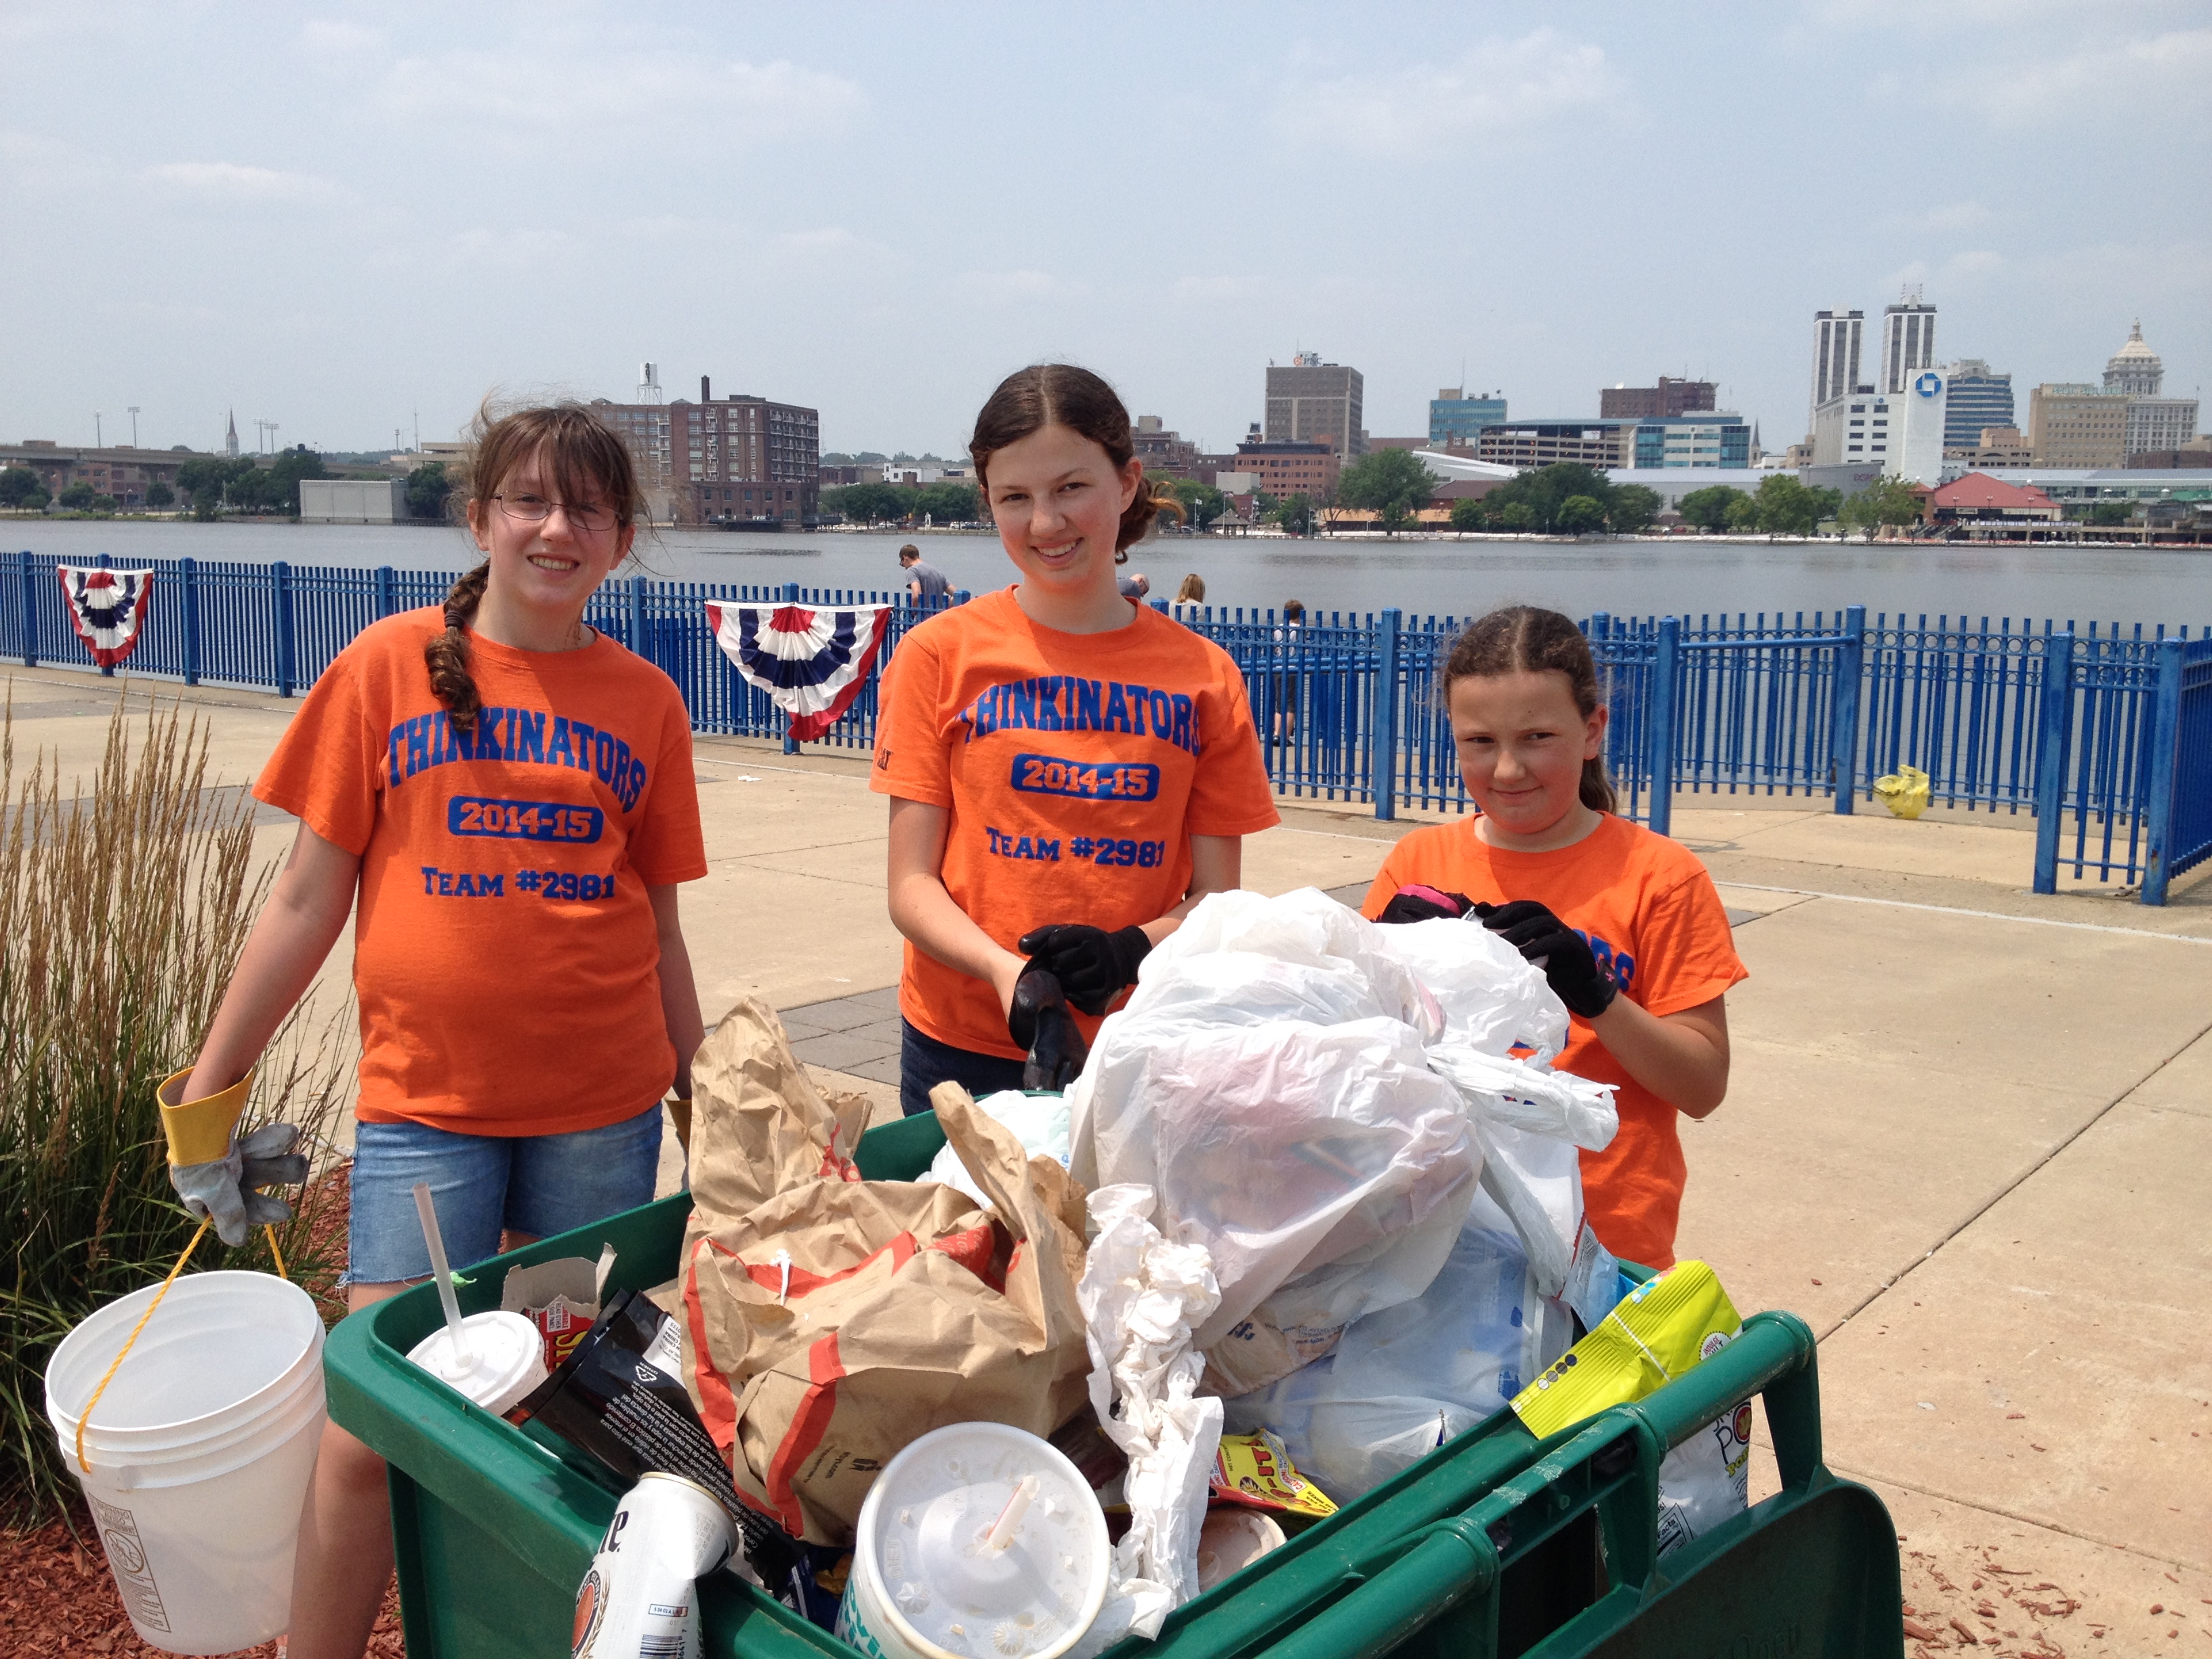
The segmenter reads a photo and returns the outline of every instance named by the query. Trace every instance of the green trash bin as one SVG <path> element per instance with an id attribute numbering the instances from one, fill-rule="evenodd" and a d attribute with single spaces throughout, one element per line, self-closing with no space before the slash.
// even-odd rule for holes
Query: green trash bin
<path id="1" fill-rule="evenodd" d="M 1644 1430 L 1610 1428 L 1598 1446 L 1590 1424 L 1538 1442 L 1509 1411 L 1498 1413 L 1172 1615 L 1158 1642 L 1122 1644 L 1127 1659 L 1246 1659 L 1287 1642 L 1301 1653 L 1418 1652 L 1515 1653 L 1518 1632 L 1543 1622 L 1625 1614 L 1618 1589 L 1553 1537 L 1588 1553 L 1617 1534 L 1611 1558 L 1633 1568 L 1632 1537 L 1656 1525 L 1644 1493 L 1626 1492 L 1638 1460 L 1607 1448 L 1639 1431 L 1653 1471 L 1669 1426 L 1685 1435 L 1762 1390 L 1778 1441 L 1796 1424 L 1784 1474 L 1839 1486 L 1818 1467 L 1818 1410 L 1810 1332 L 1791 1316 L 1754 1315 L 1738 1342 L 1626 1414 Z M 410 1659 L 529 1659 L 567 1650 L 574 1595 L 617 1498 L 529 1433 L 471 1406 L 406 1361 L 405 1352 L 442 1322 L 434 1286 L 425 1285 L 347 1318 L 331 1335 L 325 1356 L 330 1414 L 388 1461 L 404 1627 Z M 486 1263 L 459 1292 L 465 1313 L 495 1306 L 507 1267 L 616 1248 L 609 1289 L 651 1287 L 675 1275 L 690 1200 L 680 1194 Z M 708 1659 L 858 1658 L 855 1650 L 726 1573 L 702 1583 L 702 1628 Z M 1497 1547 L 1490 1578 L 1440 1577 L 1434 1596 L 1407 1607 L 1401 1590 L 1409 1576 L 1427 1583 L 1481 1505 L 1513 1494 L 1523 1547 Z M 922 1172 L 945 1140 L 927 1115 L 868 1132 L 855 1153 L 866 1178 L 908 1180 Z M 1623 1577 L 1653 1617 L 1680 1617 L 1686 1602 L 1661 1603 L 1741 1521 L 1668 1560 L 1668 1573 Z M 1492 1602 L 1507 1646 L 1455 1646 L 1461 1629 Z M 1541 1603 L 1522 1592 L 1565 1570 L 1575 1577 L 1571 1593 Z M 1526 1522 L 1571 1500 L 1581 1507 L 1538 1539 Z M 1333 1650 L 1304 1642 L 1310 1631 L 1358 1633 L 1361 1645 Z M 1894 1538 L 1887 1530 L 1890 1611 L 1898 1601 Z"/>

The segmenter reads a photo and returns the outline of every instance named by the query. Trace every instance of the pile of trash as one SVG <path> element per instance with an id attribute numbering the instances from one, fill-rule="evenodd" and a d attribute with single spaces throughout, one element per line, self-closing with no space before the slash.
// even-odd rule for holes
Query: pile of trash
<path id="1" fill-rule="evenodd" d="M 1568 1016 L 1539 971 L 1481 926 L 1454 919 L 1382 927 L 1310 889 L 1274 899 L 1242 891 L 1210 896 L 1157 948 L 1063 1091 L 969 1097 L 954 1084 L 932 1096 L 947 1144 L 921 1181 L 864 1181 L 854 1159 L 867 1104 L 817 1090 L 766 1008 L 743 1001 L 719 1024 L 696 1060 L 690 1217 L 659 1365 L 674 1368 L 729 1480 L 718 1492 L 742 1541 L 733 1565 L 870 1651 L 1093 1655 L 1130 1634 L 1151 1638 L 1181 1605 L 1510 1404 L 1569 1423 L 1667 1380 L 1620 1357 L 1710 1353 L 1737 1325 L 1709 1271 L 1631 1285 L 1583 1218 L 1579 1152 L 1608 1146 L 1618 1127 L 1609 1088 L 1554 1070 Z M 1722 1437 L 1667 1472 L 1676 1543 L 1742 1507 L 1744 1451 Z"/>

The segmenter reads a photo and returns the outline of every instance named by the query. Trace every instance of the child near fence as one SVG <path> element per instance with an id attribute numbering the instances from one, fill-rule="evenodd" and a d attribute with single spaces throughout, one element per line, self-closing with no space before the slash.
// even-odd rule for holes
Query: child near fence
<path id="1" fill-rule="evenodd" d="M 1656 1267 L 1671 1266 L 1686 1170 L 1676 1114 L 1704 1119 L 1723 1102 L 1730 1064 L 1724 993 L 1748 975 L 1734 951 L 1728 918 L 1705 869 L 1687 850 L 1618 816 L 1601 755 L 1608 713 L 1589 645 L 1571 619 L 1551 611 L 1512 606 L 1474 621 L 1451 646 L 1440 674 L 1462 775 L 1480 816 L 1410 832 L 1389 854 L 1363 905 L 1370 919 L 1395 922 L 1472 915 L 1540 967 L 1573 1018 L 1560 1069 L 1615 1086 L 1620 1131 L 1606 1151 L 1582 1152 L 1586 1214 L 1600 1241 L 1618 1255 Z"/>
<path id="2" fill-rule="evenodd" d="M 629 550 L 644 501 L 623 442 L 588 409 L 562 404 L 482 421 L 471 468 L 466 520 L 485 561 L 456 581 L 443 607 L 403 612 L 365 629 L 319 678 L 253 787 L 257 797 L 301 818 L 296 842 L 245 948 L 175 1114 L 236 1113 L 250 1069 L 356 909 L 354 971 L 362 1042 L 345 1284 L 356 1310 L 393 1294 L 431 1271 L 410 1188 L 428 1181 L 453 1266 L 618 1212 L 653 1199 L 667 1091 L 684 1103 L 702 1025 L 678 914 L 676 884 L 706 874 L 685 705 L 665 674 L 582 622 L 587 600 Z M 392 1574 L 393 1554 L 383 1462 L 334 1424 L 326 1427 L 299 1539 L 290 1659 L 361 1655 Z M 204 1164 L 178 1172 L 187 1201 L 228 1236 L 274 1200 L 240 1193 L 234 1161 L 226 1185 Z"/>

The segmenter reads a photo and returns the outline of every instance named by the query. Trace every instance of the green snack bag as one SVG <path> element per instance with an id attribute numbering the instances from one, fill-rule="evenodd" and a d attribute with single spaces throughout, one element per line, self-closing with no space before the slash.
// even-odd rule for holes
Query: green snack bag
<path id="1" fill-rule="evenodd" d="M 1637 1401 L 1690 1370 L 1740 1334 L 1741 1320 L 1708 1264 L 1686 1260 L 1624 1297 L 1605 1319 L 1512 1400 L 1511 1407 L 1531 1432 L 1545 1437 L 1612 1407 Z"/>

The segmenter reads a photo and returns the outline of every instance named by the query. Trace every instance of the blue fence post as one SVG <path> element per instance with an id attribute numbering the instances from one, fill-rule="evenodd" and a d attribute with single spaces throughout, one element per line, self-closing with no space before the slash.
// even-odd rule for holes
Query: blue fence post
<path id="1" fill-rule="evenodd" d="M 1645 827 L 1660 836 L 1671 835 L 1671 808 L 1674 783 L 1675 736 L 1678 725 L 1680 620 L 1670 616 L 1658 619 L 1646 709 L 1646 769 L 1649 790 Z"/>
<path id="2" fill-rule="evenodd" d="M 201 635 L 197 559 L 188 556 L 179 559 L 182 633 L 183 678 L 186 684 L 195 686 L 199 683 L 201 663 Z"/>
<path id="3" fill-rule="evenodd" d="M 1376 637 L 1376 683 L 1373 694 L 1370 743 L 1370 787 L 1377 820 L 1395 820 L 1395 750 L 1398 725 L 1399 647 L 1402 612 L 1393 607 L 1381 611 Z"/>
<path id="4" fill-rule="evenodd" d="M 1833 691 L 1834 706 L 1831 744 L 1831 770 L 1836 815 L 1852 815 L 1855 810 L 1858 724 L 1863 672 L 1865 606 L 1852 605 L 1846 608 L 1843 642 L 1836 650 Z"/>
<path id="5" fill-rule="evenodd" d="M 2038 821 L 2033 890 L 2039 894 L 2055 894 L 2070 727 L 2074 635 L 2071 630 L 2045 635 L 2036 760 L 2036 807 Z"/>
<path id="6" fill-rule="evenodd" d="M 275 634 L 276 693 L 281 696 L 290 697 L 295 690 L 295 637 L 289 565 L 284 561 L 272 562 L 271 573 Z"/>
<path id="7" fill-rule="evenodd" d="M 2166 903 L 2172 854 L 2185 644 L 2178 636 L 2159 641 L 2152 723 L 2148 809 L 2148 844 L 2140 902 L 2148 906 Z"/>
<path id="8" fill-rule="evenodd" d="M 396 576 L 393 568 L 388 565 L 377 568 L 374 576 L 374 602 L 377 619 L 380 620 L 395 614 L 397 610 Z"/>
<path id="9" fill-rule="evenodd" d="M 653 660 L 647 650 L 646 591 L 645 578 L 634 574 L 628 581 L 629 625 L 630 649 L 638 655 Z"/>
<path id="10" fill-rule="evenodd" d="M 25 667 L 36 667 L 38 659 L 37 639 L 36 574 L 31 552 L 24 550 L 18 554 L 22 620 L 21 660 Z"/>
<path id="11" fill-rule="evenodd" d="M 800 753 L 800 744 L 791 732 L 788 715 L 783 744 L 783 752 L 789 756 Z M 799 602 L 799 588 L 796 582 L 789 582 L 783 586 L 783 603 L 794 605 Z"/>

